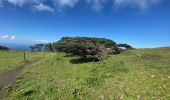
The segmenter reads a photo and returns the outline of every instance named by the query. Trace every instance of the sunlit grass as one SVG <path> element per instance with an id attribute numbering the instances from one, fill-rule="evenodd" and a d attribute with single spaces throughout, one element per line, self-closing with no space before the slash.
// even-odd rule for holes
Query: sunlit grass
<path id="1" fill-rule="evenodd" d="M 20 77 L 18 78 L 15 86 L 10 90 L 6 89 L 6 99 L 19 99 L 24 100 L 22 99 L 44 100 L 57 100 L 55 99 L 70 100 L 83 99 L 90 100 L 107 99 L 105 100 L 112 99 L 125 99 L 129 100 L 144 99 L 161 99 L 168 100 L 170 97 L 170 48 L 160 48 L 158 49 L 140 49 L 129 51 L 124 52 L 118 55 L 113 55 L 105 61 L 96 62 L 74 63 L 70 62 L 71 59 L 74 59 L 74 57 L 69 57 L 62 53 L 54 53 L 45 58 L 43 62 L 31 69 L 24 70 Z"/>
<path id="2" fill-rule="evenodd" d="M 38 59 L 42 58 L 44 55 L 44 53 L 42 52 L 34 52 L 26 51 L 25 54 L 26 60 L 25 62 L 24 59 L 24 51 L 13 51 L 15 50 L 5 51 L 1 50 L 0 53 L 0 73 L 6 72 L 16 68 L 19 66 L 20 66 L 26 63 L 26 61 L 28 61 L 30 62 L 35 60 Z"/>

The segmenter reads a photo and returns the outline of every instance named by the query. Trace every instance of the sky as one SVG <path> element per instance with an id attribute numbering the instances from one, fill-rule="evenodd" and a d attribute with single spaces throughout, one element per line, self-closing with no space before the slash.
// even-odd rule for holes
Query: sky
<path id="1" fill-rule="evenodd" d="M 0 43 L 4 43 L 6 42 L 20 44 L 45 43 L 58 41 L 61 37 L 68 36 L 75 36 L 98 37 L 107 38 L 112 40 L 118 43 L 127 43 L 137 48 L 149 48 L 166 46 L 170 46 L 170 0 L 0 0 Z"/>

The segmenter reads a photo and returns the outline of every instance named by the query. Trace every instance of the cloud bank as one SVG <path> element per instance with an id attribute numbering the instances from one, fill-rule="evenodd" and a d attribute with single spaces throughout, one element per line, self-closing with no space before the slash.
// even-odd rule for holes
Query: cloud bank
<path id="1" fill-rule="evenodd" d="M 131 7 L 132 8 L 137 8 L 143 10 L 145 10 L 149 8 L 154 5 L 158 4 L 164 0 L 0 0 L 0 7 L 4 6 L 3 5 L 3 2 L 9 3 L 15 6 L 23 7 L 25 5 L 29 5 L 31 6 L 38 11 L 47 11 L 51 12 L 58 11 L 58 9 L 62 9 L 67 7 L 72 8 L 73 8 L 81 2 L 85 3 L 94 11 L 100 12 L 105 6 L 109 6 L 106 4 L 112 4 L 110 5 L 114 6 L 109 8 L 119 9 Z"/>
<path id="2" fill-rule="evenodd" d="M 9 35 L 5 34 L 6 35 L 2 35 L 1 34 L 0 39 L 5 40 L 16 40 L 16 36 L 12 35 Z"/>
<path id="3" fill-rule="evenodd" d="M 34 44 L 40 44 L 38 43 L 46 44 L 51 42 L 47 40 L 33 40 Z"/>

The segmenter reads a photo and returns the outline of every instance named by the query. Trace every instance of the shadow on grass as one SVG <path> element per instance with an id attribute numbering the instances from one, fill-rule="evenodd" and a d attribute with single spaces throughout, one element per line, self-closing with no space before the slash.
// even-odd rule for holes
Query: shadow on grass
<path id="1" fill-rule="evenodd" d="M 64 55 L 64 57 L 73 57 L 75 55 L 71 54 L 68 54 Z"/>
<path id="2" fill-rule="evenodd" d="M 92 62 L 97 62 L 99 60 L 92 58 L 79 58 L 75 59 L 72 59 L 71 58 L 70 63 L 75 64 L 80 64 Z"/>

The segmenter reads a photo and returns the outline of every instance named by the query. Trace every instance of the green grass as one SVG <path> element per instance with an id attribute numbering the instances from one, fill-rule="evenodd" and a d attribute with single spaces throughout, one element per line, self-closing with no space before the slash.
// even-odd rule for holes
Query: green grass
<path id="1" fill-rule="evenodd" d="M 123 52 L 122 54 L 117 55 L 113 55 L 105 61 L 95 62 L 88 62 L 82 63 L 84 62 L 77 63 L 71 62 L 74 57 L 69 57 L 62 53 L 54 53 L 45 58 L 42 63 L 31 69 L 24 70 L 18 79 L 16 85 L 9 89 L 6 89 L 6 94 L 5 99 L 22 100 L 27 100 L 25 99 L 34 100 L 54 100 L 58 99 L 67 100 L 77 100 L 81 99 L 86 100 L 111 99 L 109 100 L 117 99 L 134 100 L 139 99 L 146 100 L 157 99 L 168 100 L 170 97 L 170 48 L 158 48 L 156 49 L 141 49 Z"/>
<path id="2" fill-rule="evenodd" d="M 13 51 L 15 50 L 5 51 L 1 50 L 0 53 L 0 73 L 3 73 L 11 70 L 17 68 L 17 67 L 26 63 L 24 60 L 24 51 Z M 30 62 L 41 58 L 44 56 L 44 53 L 40 52 L 32 52 L 26 51 L 26 60 Z"/>

